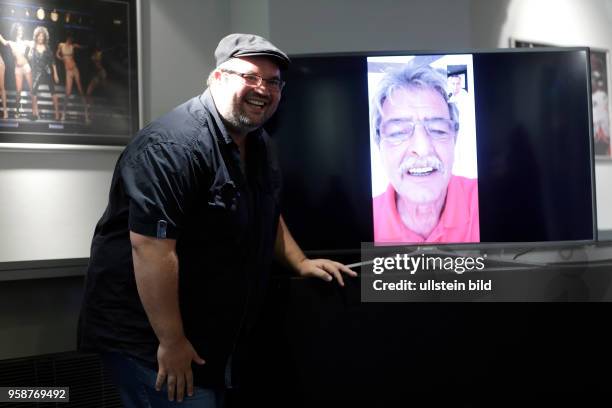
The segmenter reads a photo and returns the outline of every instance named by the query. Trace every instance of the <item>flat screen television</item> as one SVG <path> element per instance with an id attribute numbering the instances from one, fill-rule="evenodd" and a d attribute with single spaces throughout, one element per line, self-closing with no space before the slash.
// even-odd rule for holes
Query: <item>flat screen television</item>
<path id="1" fill-rule="evenodd" d="M 438 244 L 547 243 L 587 242 L 596 240 L 596 221 L 588 48 L 549 48 L 456 53 L 426 52 L 361 53 L 292 56 L 292 66 L 282 75 L 287 82 L 278 111 L 267 126 L 278 146 L 284 182 L 282 206 L 286 222 L 298 242 L 307 251 L 359 250 L 362 242 L 409 244 L 434 243 Z M 464 231 L 457 235 L 445 233 L 456 227 Z M 433 94 L 431 84 L 442 83 Z"/>

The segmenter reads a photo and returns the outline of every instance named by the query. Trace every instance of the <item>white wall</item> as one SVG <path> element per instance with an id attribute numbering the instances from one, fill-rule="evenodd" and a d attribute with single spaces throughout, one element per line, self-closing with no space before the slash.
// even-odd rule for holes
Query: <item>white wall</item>
<path id="1" fill-rule="evenodd" d="M 143 18 L 144 78 L 145 122 L 152 120 L 193 96 L 202 92 L 205 87 L 208 74 L 214 67 L 213 53 L 220 38 L 229 33 L 230 19 L 230 2 L 223 0 L 182 0 L 178 1 L 156 0 L 143 0 Z"/>
<path id="2" fill-rule="evenodd" d="M 612 50 L 612 0 L 587 0 L 583 1 L 567 0 L 504 0 L 500 1 L 482 0 L 472 0 L 471 8 L 472 36 L 474 46 L 484 48 L 508 47 L 510 37 L 535 42 L 548 43 L 561 46 L 586 46 L 602 49 Z M 596 179 L 598 224 L 599 230 L 612 230 L 612 160 L 597 160 L 595 165 Z M 609 74 L 608 87 L 612 86 Z M 610 71 L 610 59 L 607 64 Z"/>
<path id="3" fill-rule="evenodd" d="M 270 35 L 269 30 L 270 26 L 269 13 L 269 0 L 229 0 L 230 10 L 230 33 L 250 33 L 262 36 L 269 39 Z"/>
<path id="4" fill-rule="evenodd" d="M 369 0 L 269 0 L 270 8 L 270 37 L 275 44 L 289 53 L 300 53 L 352 51 L 417 49 L 445 49 L 470 48 L 470 0 L 414 0 L 410 1 L 384 0 L 373 1 Z"/>
<path id="5" fill-rule="evenodd" d="M 106 205 L 111 176 L 111 171 L 118 156 L 119 151 L 22 151 L 6 150 L 0 152 L 0 241 L 0 261 L 5 262 L 41 259 L 58 259 L 88 257 L 93 230 Z"/>

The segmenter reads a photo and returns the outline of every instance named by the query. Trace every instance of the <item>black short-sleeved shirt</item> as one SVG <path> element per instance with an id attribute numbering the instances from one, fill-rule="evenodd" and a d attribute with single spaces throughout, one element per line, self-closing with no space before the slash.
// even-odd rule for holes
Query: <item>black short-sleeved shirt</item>
<path id="1" fill-rule="evenodd" d="M 260 129 L 247 135 L 246 176 L 241 169 L 238 146 L 229 138 L 208 90 L 142 129 L 129 144 L 118 160 L 113 175 L 108 205 L 95 230 L 87 274 L 84 299 L 79 324 L 79 348 L 83 350 L 120 351 L 155 366 L 158 343 L 138 295 L 134 276 L 129 231 L 152 237 L 175 239 L 179 266 L 179 302 L 185 333 L 200 356 L 206 360 L 205 366 L 194 365 L 194 382 L 202 386 L 216 386 L 224 383 L 224 369 L 229 355 L 233 353 L 239 333 L 252 325 L 267 281 L 279 217 L 280 171 L 271 141 L 265 131 Z"/>

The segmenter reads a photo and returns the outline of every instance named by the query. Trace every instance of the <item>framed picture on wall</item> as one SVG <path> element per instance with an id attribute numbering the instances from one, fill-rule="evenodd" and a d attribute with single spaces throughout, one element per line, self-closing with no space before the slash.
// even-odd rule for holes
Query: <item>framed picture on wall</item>
<path id="1" fill-rule="evenodd" d="M 137 0 L 48 0 L 28 1 L 0 0 L 0 143 L 41 143 L 95 145 L 124 145 L 138 129 L 140 108 L 139 93 Z"/>
<path id="2" fill-rule="evenodd" d="M 595 48 L 590 48 L 591 89 L 593 122 L 594 146 L 595 157 L 598 159 L 612 159 L 611 141 L 610 132 L 610 108 L 608 80 L 609 76 L 608 67 L 609 51 Z M 551 47 L 555 45 L 510 38 L 510 46 L 519 48 L 522 47 Z"/>

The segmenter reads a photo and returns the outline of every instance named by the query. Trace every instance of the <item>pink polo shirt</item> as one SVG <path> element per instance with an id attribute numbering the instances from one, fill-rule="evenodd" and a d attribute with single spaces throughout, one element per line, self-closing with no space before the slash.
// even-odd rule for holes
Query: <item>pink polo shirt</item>
<path id="1" fill-rule="evenodd" d="M 410 243 L 433 242 L 456 243 L 480 242 L 477 180 L 456 176 L 452 176 L 449 182 L 445 205 L 438 223 L 426 239 L 408 229 L 403 223 L 396 207 L 395 191 L 391 183 L 383 194 L 373 198 L 374 232 L 374 241 L 378 243 Z"/>

